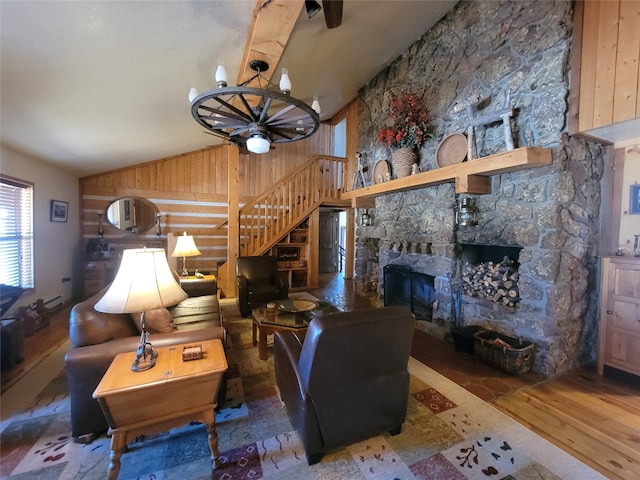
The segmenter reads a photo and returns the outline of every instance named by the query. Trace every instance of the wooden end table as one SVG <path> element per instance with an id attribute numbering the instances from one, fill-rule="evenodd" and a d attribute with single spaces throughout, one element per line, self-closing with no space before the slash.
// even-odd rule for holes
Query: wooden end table
<path id="1" fill-rule="evenodd" d="M 223 376 L 228 366 L 221 341 L 216 339 L 207 341 L 157 348 L 158 356 L 156 365 L 145 372 L 132 372 L 131 366 L 135 358 L 135 352 L 127 352 L 116 356 L 93 394 L 100 404 L 110 426 L 109 432 L 112 436 L 110 460 L 107 479 L 112 480 L 117 479 L 121 465 L 120 461 L 128 443 L 140 435 L 158 433 L 186 424 L 192 421 L 198 421 L 206 425 L 213 469 L 219 466 L 218 440 L 215 423 L 216 400 Z M 201 345 L 204 357 L 198 360 L 182 361 L 183 346 Z"/>
<path id="2" fill-rule="evenodd" d="M 210 295 L 217 295 L 217 281 L 216 276 L 212 274 L 204 275 L 200 278 L 195 276 L 181 277 L 180 282 L 181 287 L 191 296 Z"/>
<path id="3" fill-rule="evenodd" d="M 262 307 L 253 309 L 252 312 L 253 323 L 252 328 L 252 338 L 253 346 L 258 345 L 259 357 L 260 360 L 267 360 L 268 356 L 267 351 L 267 335 L 272 334 L 278 331 L 291 330 L 303 341 L 310 321 L 315 317 L 340 311 L 337 307 L 327 302 L 318 302 L 318 307 L 311 311 L 294 313 L 284 312 L 277 308 L 270 308 Z"/>

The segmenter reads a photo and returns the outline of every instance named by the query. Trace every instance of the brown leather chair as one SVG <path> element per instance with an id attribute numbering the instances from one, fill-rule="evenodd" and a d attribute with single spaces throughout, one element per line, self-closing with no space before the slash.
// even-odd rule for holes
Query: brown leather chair
<path id="1" fill-rule="evenodd" d="M 399 434 L 406 415 L 409 390 L 409 375 L 407 367 L 416 319 L 407 307 L 396 307 L 337 313 L 312 320 L 303 344 L 292 331 L 277 332 L 275 336 L 274 356 L 276 381 L 290 419 L 302 442 L 309 465 L 317 463 L 328 450 L 366 439 L 386 431 Z"/>
<path id="2" fill-rule="evenodd" d="M 235 284 L 236 302 L 242 316 L 245 317 L 251 315 L 252 309 L 264 305 L 268 302 L 275 300 L 288 298 L 289 283 L 278 274 L 276 257 L 266 255 L 264 256 L 239 256 L 236 261 L 236 280 Z"/>

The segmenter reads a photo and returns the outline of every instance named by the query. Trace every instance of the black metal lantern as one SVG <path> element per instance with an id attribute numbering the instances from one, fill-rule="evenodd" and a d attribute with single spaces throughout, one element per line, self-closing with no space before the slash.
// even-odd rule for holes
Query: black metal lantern
<path id="1" fill-rule="evenodd" d="M 368 209 L 363 209 L 363 211 L 361 215 L 361 222 L 363 226 L 371 226 L 372 223 L 372 219 L 369 213 Z"/>
<path id="2" fill-rule="evenodd" d="M 477 225 L 477 209 L 475 203 L 473 199 L 469 197 L 463 197 L 457 209 L 456 214 L 456 223 L 461 226 L 472 226 Z"/>

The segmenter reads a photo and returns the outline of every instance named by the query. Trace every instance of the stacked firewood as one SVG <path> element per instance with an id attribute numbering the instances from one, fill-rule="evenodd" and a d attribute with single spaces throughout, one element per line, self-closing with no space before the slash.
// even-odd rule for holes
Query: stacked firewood
<path id="1" fill-rule="evenodd" d="M 463 282 L 462 287 L 464 293 L 470 296 L 487 299 L 503 305 L 512 307 L 516 305 L 520 299 L 518 285 L 519 274 L 516 269 L 512 260 L 505 256 L 501 262 L 485 262 L 475 265 L 465 263 L 462 270 L 462 278 Z"/>

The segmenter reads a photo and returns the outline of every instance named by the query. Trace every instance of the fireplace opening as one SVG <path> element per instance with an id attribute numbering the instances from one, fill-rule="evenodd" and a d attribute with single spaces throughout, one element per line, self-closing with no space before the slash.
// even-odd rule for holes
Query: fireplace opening
<path id="1" fill-rule="evenodd" d="M 433 276 L 412 271 L 410 267 L 399 265 L 388 265 L 384 267 L 384 305 L 389 306 L 396 305 L 409 307 L 417 319 L 431 321 L 433 312 L 433 303 L 435 299 L 435 277 Z"/>
<path id="2" fill-rule="evenodd" d="M 484 262 L 501 262 L 506 255 L 513 263 L 516 270 L 519 266 L 519 254 L 523 247 L 517 246 L 499 246 L 491 245 L 469 244 L 461 244 L 462 249 L 461 254 L 461 259 L 469 264 L 474 265 Z"/>

